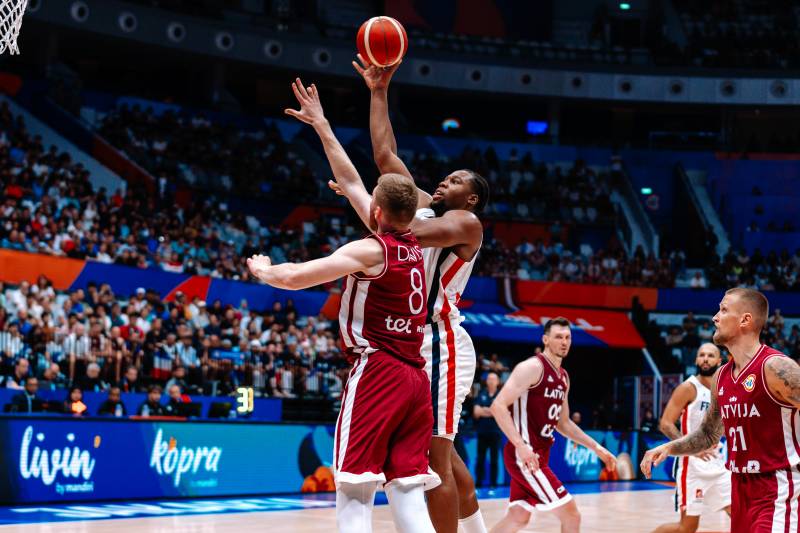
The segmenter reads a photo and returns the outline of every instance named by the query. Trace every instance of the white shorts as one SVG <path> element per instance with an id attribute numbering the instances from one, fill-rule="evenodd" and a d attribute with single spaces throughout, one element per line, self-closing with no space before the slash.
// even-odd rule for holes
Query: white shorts
<path id="1" fill-rule="evenodd" d="M 685 510 L 688 516 L 700 516 L 704 511 L 711 512 L 718 512 L 731 505 L 731 474 L 727 471 L 710 475 L 692 467 L 689 461 L 697 461 L 701 459 L 685 457 L 677 457 L 676 462 L 676 484 L 675 505 L 678 512 Z"/>
<path id="2" fill-rule="evenodd" d="M 449 319 L 426 325 L 421 353 L 426 363 L 425 370 L 430 380 L 433 412 L 434 416 L 433 436 L 445 437 L 452 440 L 457 432 L 463 402 L 470 390 L 474 379 L 476 367 L 476 354 L 471 338 L 464 328 L 459 324 L 455 324 Z"/>

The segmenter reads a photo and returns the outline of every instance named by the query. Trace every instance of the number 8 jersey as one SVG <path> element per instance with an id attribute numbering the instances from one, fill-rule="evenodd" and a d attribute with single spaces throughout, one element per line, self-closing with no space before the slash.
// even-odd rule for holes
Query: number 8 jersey
<path id="1" fill-rule="evenodd" d="M 383 271 L 378 276 L 349 275 L 346 280 L 340 306 L 339 319 L 341 338 L 350 359 L 365 353 L 383 352 L 418 368 L 424 368 L 425 362 L 420 355 L 420 349 L 423 339 L 426 310 L 426 292 L 423 256 L 417 240 L 411 232 L 374 234 L 366 238 L 374 238 L 383 245 L 385 256 Z"/>
<path id="2" fill-rule="evenodd" d="M 564 400 L 568 391 L 569 379 L 567 372 L 562 368 L 557 368 L 542 354 L 535 355 L 541 362 L 543 366 L 543 372 L 539 381 L 528 389 L 527 393 L 522 394 L 510 408 L 517 429 L 525 442 L 537 451 L 546 451 L 552 446 L 554 439 L 554 434 L 560 418 Z"/>

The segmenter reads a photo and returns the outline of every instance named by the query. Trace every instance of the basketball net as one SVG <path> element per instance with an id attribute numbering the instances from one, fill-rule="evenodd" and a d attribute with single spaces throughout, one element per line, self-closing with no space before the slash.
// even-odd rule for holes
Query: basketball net
<path id="1" fill-rule="evenodd" d="M 28 0 L 0 0 L 0 54 L 7 51 L 12 55 L 19 54 L 19 48 L 17 43 L 17 39 L 21 28 L 23 16 L 27 6 Z"/>

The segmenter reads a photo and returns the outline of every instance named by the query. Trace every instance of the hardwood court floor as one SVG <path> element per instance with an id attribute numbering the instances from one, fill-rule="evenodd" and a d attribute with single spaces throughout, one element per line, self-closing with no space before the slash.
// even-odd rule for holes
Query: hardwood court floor
<path id="1" fill-rule="evenodd" d="M 164 533 L 168 532 L 185 533 L 302 533 L 336 532 L 335 512 L 333 508 L 288 511 L 258 512 L 105 520 L 0 526 L 0 533 Z M 607 492 L 588 494 L 579 494 L 575 496 L 583 517 L 582 533 L 651 532 L 657 525 L 675 520 L 677 515 L 672 511 L 672 490 L 658 490 Z M 481 508 L 489 528 L 503 516 L 506 506 L 505 499 L 481 500 Z M 557 521 L 546 513 L 540 513 L 533 518 L 525 532 L 554 533 L 560 531 Z M 394 532 L 389 509 L 385 504 L 374 507 L 374 533 Z M 700 532 L 729 532 L 729 518 L 720 513 L 702 518 Z"/>

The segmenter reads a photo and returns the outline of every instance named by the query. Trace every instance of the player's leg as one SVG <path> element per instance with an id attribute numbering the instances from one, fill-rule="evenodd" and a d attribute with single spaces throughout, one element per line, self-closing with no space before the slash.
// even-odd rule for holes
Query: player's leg
<path id="1" fill-rule="evenodd" d="M 379 482 L 352 483 L 337 483 L 336 494 L 336 511 L 338 531 L 342 533 L 372 533 L 372 511 L 374 503 L 374 497 Z"/>
<path id="2" fill-rule="evenodd" d="M 437 533 L 456 533 L 458 526 L 458 508 L 459 504 L 458 495 L 458 489 L 452 469 L 453 442 L 445 437 L 433 437 L 430 442 L 430 450 L 429 459 L 432 470 L 437 473 L 442 483 L 436 488 L 428 491 L 426 495 L 429 514 Z"/>
<path id="3" fill-rule="evenodd" d="M 514 505 L 509 507 L 505 515 L 490 531 L 490 533 L 515 533 L 525 527 L 528 523 L 532 513 L 521 506 Z"/>
<path id="4" fill-rule="evenodd" d="M 580 530 L 581 516 L 576 503 L 573 499 L 566 503 L 552 510 L 553 514 L 558 517 L 561 523 L 561 533 L 579 533 Z"/>
<path id="5" fill-rule="evenodd" d="M 665 524 L 658 527 L 653 533 L 694 533 L 699 528 L 699 516 L 691 516 L 687 515 L 685 510 L 681 512 L 680 522 L 678 523 Z"/>
<path id="6" fill-rule="evenodd" d="M 465 533 L 486 533 L 487 530 L 479 506 L 473 480 L 467 467 L 454 448 L 451 457 L 452 470 L 458 491 L 459 505 L 459 524 Z"/>
<path id="7" fill-rule="evenodd" d="M 404 415 L 399 420 L 388 443 L 388 453 L 383 469 L 386 475 L 387 482 L 384 488 L 397 530 L 402 533 L 431 533 L 435 531 L 427 510 L 424 492 L 426 488 L 431 489 L 436 487 L 440 481 L 437 475 L 430 470 L 429 463 L 430 429 L 433 423 L 429 380 L 423 371 L 398 362 L 398 371 L 403 374 L 402 385 L 398 384 L 390 393 Z"/>

